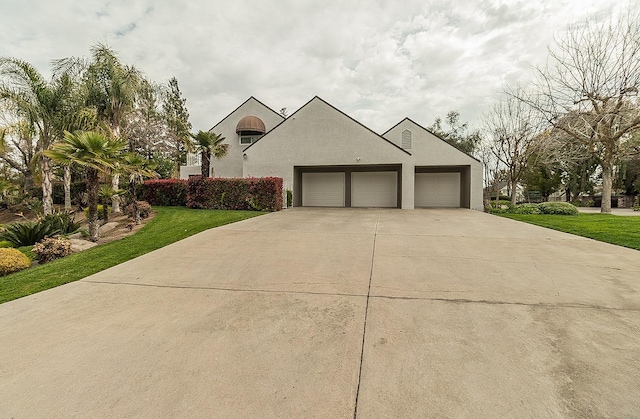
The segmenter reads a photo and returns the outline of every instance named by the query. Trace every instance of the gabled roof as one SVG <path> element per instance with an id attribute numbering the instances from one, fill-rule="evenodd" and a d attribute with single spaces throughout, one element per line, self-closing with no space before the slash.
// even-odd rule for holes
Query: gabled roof
<path id="1" fill-rule="evenodd" d="M 212 131 L 215 127 L 219 125 L 232 115 L 235 112 L 243 106 L 248 102 L 253 99 L 254 100 L 264 107 L 272 112 L 284 120 L 285 118 L 277 112 L 257 99 L 253 96 L 251 96 L 240 105 L 228 114 L 211 128 L 210 127 L 209 131 Z"/>
<path id="2" fill-rule="evenodd" d="M 406 117 L 393 126 L 382 134 L 380 135 L 384 136 L 399 125 L 405 121 L 408 121 L 425 131 L 429 133 L 446 144 L 459 152 L 464 154 L 473 159 L 481 163 L 483 163 L 479 159 L 455 147 L 436 134 L 430 130 L 419 124 L 407 117 Z"/>
<path id="3" fill-rule="evenodd" d="M 289 119 L 294 117 L 295 115 L 312 102 L 317 99 L 318 100 L 330 107 L 342 115 L 369 131 L 377 137 L 393 146 L 394 147 L 411 156 L 411 153 L 389 140 L 372 130 L 368 127 L 353 118 L 337 108 L 316 95 L 287 118 L 282 121 L 272 129 L 254 142 L 246 148 L 245 147 L 244 152 L 266 137 L 271 133 L 277 129 L 284 123 Z"/>

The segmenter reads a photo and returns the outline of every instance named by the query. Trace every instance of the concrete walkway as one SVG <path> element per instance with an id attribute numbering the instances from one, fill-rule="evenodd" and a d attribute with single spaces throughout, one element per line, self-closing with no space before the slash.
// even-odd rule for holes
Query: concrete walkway
<path id="1" fill-rule="evenodd" d="M 635 211 L 630 208 L 612 208 L 611 214 L 621 216 L 640 216 L 640 211 Z M 600 214 L 602 210 L 598 207 L 578 207 L 579 212 L 589 214 Z"/>
<path id="2" fill-rule="evenodd" d="M 231 418 L 268 417 L 379 418 L 402 417 L 640 417 L 640 252 L 468 210 L 420 210 L 292 209 L 213 229 L 77 282 L 0 305 L 0 417 L 30 418 L 111 417 L 210 417 Z"/>

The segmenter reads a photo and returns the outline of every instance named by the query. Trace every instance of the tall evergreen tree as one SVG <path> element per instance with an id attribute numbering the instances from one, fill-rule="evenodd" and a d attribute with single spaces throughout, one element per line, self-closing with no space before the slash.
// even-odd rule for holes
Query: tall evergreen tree
<path id="1" fill-rule="evenodd" d="M 134 111 L 127 116 L 122 134 L 128 141 L 130 151 L 136 152 L 150 159 L 155 152 L 162 152 L 165 147 L 163 141 L 167 131 L 167 127 L 162 114 L 161 103 L 162 86 L 153 83 L 147 80 L 143 79 L 138 92 Z"/>
<path id="2" fill-rule="evenodd" d="M 163 112 L 168 128 L 168 141 L 170 150 L 175 163 L 174 177 L 178 177 L 180 164 L 186 164 L 186 154 L 190 149 L 190 131 L 192 126 L 189 120 L 189 114 L 186 105 L 186 101 L 179 88 L 177 79 L 174 77 L 169 80 L 168 88 L 165 94 L 163 102 Z"/>

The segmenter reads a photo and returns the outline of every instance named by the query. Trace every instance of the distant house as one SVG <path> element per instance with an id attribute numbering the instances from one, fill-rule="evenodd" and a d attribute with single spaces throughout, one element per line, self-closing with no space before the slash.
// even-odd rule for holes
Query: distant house
<path id="1" fill-rule="evenodd" d="M 485 197 L 487 199 L 493 198 L 494 200 L 496 196 L 504 196 L 511 197 L 511 189 L 509 183 L 505 181 L 500 181 L 489 186 L 484 189 Z M 525 195 L 525 189 L 519 182 L 516 186 L 516 198 L 517 202 L 523 202 L 527 200 L 527 198 Z"/>
<path id="2" fill-rule="evenodd" d="M 415 207 L 434 207 L 483 209 L 483 170 L 481 162 L 455 148 L 409 118 L 404 119 L 383 134 L 378 134 L 316 96 L 286 119 L 252 96 L 214 126 L 210 131 L 224 136 L 230 147 L 227 158 L 212 161 L 211 175 L 218 177 L 256 177 L 273 176 L 282 177 L 286 188 L 293 191 L 293 206 L 346 207 L 385 207 L 411 209 Z M 181 166 L 181 179 L 200 174 L 198 156 L 190 155 L 186 166 Z"/>

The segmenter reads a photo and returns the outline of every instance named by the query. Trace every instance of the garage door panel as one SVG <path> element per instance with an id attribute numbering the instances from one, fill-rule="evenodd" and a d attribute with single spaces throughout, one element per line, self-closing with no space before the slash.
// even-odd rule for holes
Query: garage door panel
<path id="1" fill-rule="evenodd" d="M 415 178 L 415 191 L 414 198 L 416 207 L 433 207 L 456 208 L 460 207 L 460 198 L 461 184 L 460 173 L 456 172 L 448 172 L 446 173 L 416 173 Z"/>
<path id="2" fill-rule="evenodd" d="M 330 172 L 326 173 L 302 173 L 302 206 L 331 207 L 345 207 L 345 174 L 337 172 Z"/>
<path id="3" fill-rule="evenodd" d="M 351 172 L 351 207 L 397 207 L 397 189 L 398 175 L 396 171 L 383 171 L 379 172 Z"/>

